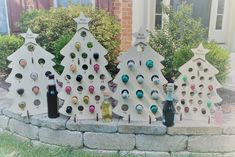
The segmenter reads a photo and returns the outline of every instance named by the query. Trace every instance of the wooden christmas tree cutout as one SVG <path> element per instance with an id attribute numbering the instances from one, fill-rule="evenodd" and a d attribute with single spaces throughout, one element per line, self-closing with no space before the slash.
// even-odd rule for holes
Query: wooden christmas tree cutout
<path id="1" fill-rule="evenodd" d="M 59 111 L 63 114 L 69 116 L 76 121 L 83 119 L 92 119 L 96 120 L 101 118 L 101 105 L 104 99 L 103 92 L 109 92 L 111 97 L 111 92 L 108 86 L 108 82 L 112 79 L 105 67 L 108 63 L 104 56 L 107 54 L 107 50 L 100 44 L 98 42 L 89 31 L 88 24 L 91 18 L 86 18 L 82 12 L 79 17 L 74 19 L 77 23 L 77 31 L 73 37 L 70 41 L 61 51 L 61 53 L 64 57 L 61 63 L 64 67 L 64 70 L 59 80 L 63 82 L 63 87 L 58 95 L 62 99 L 64 100 L 64 104 Z"/>
<path id="2" fill-rule="evenodd" d="M 192 49 L 194 56 L 186 63 L 179 68 L 180 75 L 175 83 L 178 87 L 176 93 L 178 97 L 179 101 L 176 105 L 176 110 L 179 116 L 181 115 L 181 119 L 203 120 L 207 121 L 211 119 L 211 115 L 215 112 L 215 104 L 221 102 L 222 100 L 215 90 L 221 87 L 221 85 L 214 76 L 220 72 L 215 68 L 206 60 L 205 55 L 210 51 L 204 48 L 201 43 L 197 48 Z"/>
<path id="3" fill-rule="evenodd" d="M 9 110 L 15 113 L 19 113 L 23 116 L 35 115 L 45 113 L 47 112 L 47 96 L 46 98 L 48 78 L 45 76 L 46 72 L 50 72 L 58 77 L 58 74 L 54 71 L 53 66 L 56 64 L 51 60 L 55 57 L 53 55 L 45 50 L 37 44 L 35 38 L 39 35 L 33 33 L 29 28 L 26 33 L 21 34 L 25 39 L 24 44 L 15 52 L 7 58 L 11 62 L 8 67 L 12 69 L 12 70 L 6 81 L 12 84 L 10 88 L 7 96 L 12 99 L 13 99 L 13 103 Z"/>
<path id="4" fill-rule="evenodd" d="M 160 117 L 162 114 L 162 107 L 161 103 L 165 98 L 165 94 L 163 90 L 163 85 L 167 83 L 166 79 L 164 77 L 161 72 L 164 67 L 160 62 L 164 60 L 164 58 L 153 50 L 147 43 L 147 32 L 141 28 L 138 32 L 134 34 L 136 40 L 133 46 L 126 52 L 121 54 L 118 58 L 120 62 L 118 66 L 120 70 L 114 80 L 118 85 L 117 89 L 113 96 L 118 102 L 117 106 L 113 110 L 114 113 L 123 117 L 123 120 L 130 121 L 145 121 L 150 123 L 155 120 L 156 117 Z"/>

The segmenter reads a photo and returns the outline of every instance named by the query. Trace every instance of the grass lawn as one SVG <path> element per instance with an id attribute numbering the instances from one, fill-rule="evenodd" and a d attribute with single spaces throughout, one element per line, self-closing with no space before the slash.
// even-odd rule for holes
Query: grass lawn
<path id="1" fill-rule="evenodd" d="M 107 156 L 102 155 L 98 155 L 91 153 L 85 152 L 81 150 L 76 150 L 71 148 L 67 148 L 59 147 L 57 148 L 45 146 L 33 146 L 31 142 L 24 142 L 11 135 L 4 133 L 0 133 L 0 157 L 117 157 L 120 155 L 116 154 L 111 154 Z"/>

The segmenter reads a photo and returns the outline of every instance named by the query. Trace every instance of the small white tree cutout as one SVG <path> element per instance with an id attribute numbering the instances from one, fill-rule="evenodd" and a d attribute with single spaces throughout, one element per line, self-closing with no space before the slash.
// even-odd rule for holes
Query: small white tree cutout
<path id="1" fill-rule="evenodd" d="M 13 99 L 13 103 L 9 110 L 15 113 L 19 113 L 23 116 L 35 115 L 38 114 L 47 113 L 47 87 L 48 79 L 45 74 L 49 72 L 58 77 L 58 74 L 54 71 L 53 66 L 56 64 L 51 60 L 55 57 L 53 55 L 45 50 L 37 44 L 35 38 L 39 35 L 33 33 L 29 28 L 26 33 L 21 34 L 25 39 L 24 43 L 17 51 L 10 55 L 7 59 L 11 62 L 8 67 L 12 69 L 11 72 L 5 82 L 11 83 L 11 85 L 7 96 L 12 99 Z"/>
<path id="2" fill-rule="evenodd" d="M 204 48 L 201 43 L 197 48 L 192 49 L 194 56 L 186 63 L 179 68 L 180 75 L 175 83 L 178 87 L 176 93 L 178 97 L 179 101 L 176 105 L 176 110 L 179 116 L 183 119 L 206 120 L 210 119 L 214 111 L 215 103 L 221 102 L 222 100 L 217 93 L 217 89 L 221 87 L 221 85 L 214 76 L 220 72 L 215 68 L 206 60 L 205 55 L 210 51 Z"/>
<path id="3" fill-rule="evenodd" d="M 161 103 L 165 98 L 165 94 L 163 89 L 163 85 L 167 83 L 167 81 L 162 74 L 161 69 L 165 68 L 161 63 L 164 59 L 161 55 L 154 51 L 147 43 L 147 32 L 141 28 L 138 32 L 134 34 L 136 40 L 134 44 L 128 51 L 121 54 L 118 58 L 120 62 L 118 66 L 120 70 L 114 80 L 115 83 L 118 84 L 116 92 L 113 94 L 113 98 L 117 99 L 118 103 L 112 112 L 123 117 L 123 120 L 134 121 L 146 121 L 153 120 L 157 117 L 160 117 L 162 114 L 162 107 Z"/>
<path id="4" fill-rule="evenodd" d="M 107 50 L 96 40 L 90 32 L 88 25 L 90 18 L 85 17 L 81 12 L 79 17 L 74 19 L 77 23 L 77 30 L 75 34 L 68 44 L 60 51 L 64 58 L 61 63 L 64 67 L 64 70 L 60 77 L 60 81 L 63 82 L 63 87 L 60 92 L 58 96 L 65 101 L 59 112 L 63 114 L 79 120 L 84 119 L 92 119 L 101 118 L 101 109 L 100 107 L 104 99 L 103 92 L 109 92 L 111 95 L 111 92 L 108 86 L 108 82 L 112 79 L 105 67 L 108 63 L 104 56 L 107 54 Z"/>

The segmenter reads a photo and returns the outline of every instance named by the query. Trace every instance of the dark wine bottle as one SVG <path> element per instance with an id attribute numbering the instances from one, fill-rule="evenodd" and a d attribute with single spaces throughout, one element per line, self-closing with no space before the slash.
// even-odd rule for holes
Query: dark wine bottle
<path id="1" fill-rule="evenodd" d="M 59 117 L 58 106 L 57 101 L 58 103 L 58 99 L 57 96 L 58 92 L 57 92 L 55 83 L 54 79 L 54 75 L 50 74 L 49 76 L 49 80 L 48 89 L 47 96 L 48 112 L 48 117 L 51 118 L 55 118 Z"/>
<path id="2" fill-rule="evenodd" d="M 174 125 L 174 121 L 175 113 L 176 112 L 175 109 L 173 102 L 173 98 L 174 84 L 172 83 L 168 83 L 167 88 L 167 97 L 163 107 L 163 123 L 166 127 L 170 127 Z"/>

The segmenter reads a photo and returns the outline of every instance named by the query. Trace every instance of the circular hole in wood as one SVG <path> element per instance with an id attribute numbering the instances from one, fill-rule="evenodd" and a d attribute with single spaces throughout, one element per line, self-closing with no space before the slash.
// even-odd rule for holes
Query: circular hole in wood
<path id="1" fill-rule="evenodd" d="M 40 65 L 44 65 L 45 63 L 45 59 L 41 58 L 38 60 L 38 62 Z"/>
<path id="2" fill-rule="evenodd" d="M 95 79 L 94 78 L 94 75 L 90 74 L 89 76 L 88 74 L 88 79 L 91 80 Z"/>
<path id="3" fill-rule="evenodd" d="M 193 71 L 193 68 L 189 68 L 188 71 L 191 72 Z"/>
<path id="4" fill-rule="evenodd" d="M 29 50 L 27 51 L 33 52 L 35 49 L 34 45 L 28 45 L 27 49 Z"/>
<path id="5" fill-rule="evenodd" d="M 194 80 L 196 77 L 195 76 L 191 76 L 191 80 Z"/>
<path id="6" fill-rule="evenodd" d="M 204 116 L 206 113 L 206 109 L 202 108 L 201 111 Z"/>
<path id="7" fill-rule="evenodd" d="M 204 87 L 204 85 L 202 84 L 201 85 L 200 83 L 199 88 L 201 91 Z"/>
<path id="8" fill-rule="evenodd" d="M 81 55 L 83 59 L 86 59 L 88 57 L 87 53 L 82 53 L 82 55 Z"/>
<path id="9" fill-rule="evenodd" d="M 70 55 L 71 59 L 74 59 L 76 56 L 77 55 L 73 52 L 71 52 Z"/>
<path id="10" fill-rule="evenodd" d="M 201 62 L 197 62 L 197 66 L 200 67 L 201 66 Z"/>
<path id="11" fill-rule="evenodd" d="M 84 107 L 82 106 L 78 106 L 78 110 L 81 111 L 85 110 L 84 109 Z"/>
<path id="12" fill-rule="evenodd" d="M 194 92 L 190 92 L 190 96 L 194 96 L 195 93 Z"/>
<path id="13" fill-rule="evenodd" d="M 207 97 L 210 99 L 212 97 L 211 93 L 207 93 Z"/>
<path id="14" fill-rule="evenodd" d="M 105 91 L 106 87 L 103 85 L 101 85 L 100 88 L 101 91 Z"/>
<path id="15" fill-rule="evenodd" d="M 182 91 L 182 96 L 185 96 L 186 95 L 186 91 Z"/>
<path id="16" fill-rule="evenodd" d="M 83 66 L 82 64 L 82 69 L 85 70 L 89 69 L 88 68 L 88 65 L 84 64 Z"/>
<path id="17" fill-rule="evenodd" d="M 16 75 L 15 73 L 15 78 L 19 80 L 21 80 L 23 77 L 23 75 L 19 73 L 17 73 Z"/>
<path id="18" fill-rule="evenodd" d="M 24 59 L 20 59 L 19 63 L 21 67 L 25 68 L 27 64 L 27 61 Z"/>
<path id="19" fill-rule="evenodd" d="M 183 83 L 182 86 L 184 88 L 187 86 L 186 83 Z"/>
<path id="20" fill-rule="evenodd" d="M 198 104 L 200 105 L 204 102 L 202 100 L 198 100 Z"/>
<path id="21" fill-rule="evenodd" d="M 82 86 L 78 86 L 77 89 L 80 93 L 81 92 L 83 91 L 83 87 Z"/>
<path id="22" fill-rule="evenodd" d="M 67 81 L 71 79 L 71 76 L 70 75 L 66 75 L 64 79 Z"/>
<path id="23" fill-rule="evenodd" d="M 129 108 L 127 104 L 123 104 L 121 107 L 122 111 L 127 111 Z"/>
<path id="24" fill-rule="evenodd" d="M 200 79 L 202 82 L 204 80 L 204 76 L 201 76 Z"/>
<path id="25" fill-rule="evenodd" d="M 100 77 L 101 80 L 105 80 L 105 75 L 103 74 L 101 74 Z"/>
<path id="26" fill-rule="evenodd" d="M 202 92 L 199 92 L 198 95 L 201 99 L 202 96 Z"/>
<path id="27" fill-rule="evenodd" d="M 195 107 L 193 107 L 193 111 L 196 112 L 199 110 Z"/>
<path id="28" fill-rule="evenodd" d="M 184 105 L 185 103 L 185 99 L 181 99 L 181 104 Z"/>
<path id="29" fill-rule="evenodd" d="M 213 77 L 209 77 L 209 81 L 213 81 L 214 80 Z"/>
<path id="30" fill-rule="evenodd" d="M 95 98 L 96 101 L 99 101 L 100 100 L 100 96 L 98 95 L 96 95 Z"/>
<path id="31" fill-rule="evenodd" d="M 193 99 L 190 99 L 189 102 L 191 104 L 193 104 Z"/>
<path id="32" fill-rule="evenodd" d="M 83 37 L 86 37 L 87 35 L 88 34 L 84 31 L 83 31 L 79 34 Z"/>
<path id="33" fill-rule="evenodd" d="M 88 42 L 87 45 L 88 48 L 92 48 L 93 47 L 93 43 L 92 42 Z"/>
<path id="34" fill-rule="evenodd" d="M 184 109 L 185 113 L 188 113 L 189 111 L 189 107 L 186 106 Z"/>
<path id="35" fill-rule="evenodd" d="M 139 44 L 139 46 L 138 44 L 136 48 L 137 52 L 143 52 L 144 50 L 144 46 L 141 44 Z"/>
<path id="36" fill-rule="evenodd" d="M 206 69 L 205 67 L 204 72 L 207 73 L 208 71 L 207 67 Z"/>
<path id="37" fill-rule="evenodd" d="M 177 106 L 176 109 L 179 113 L 181 111 L 181 107 L 179 106 Z"/>
<path id="38" fill-rule="evenodd" d="M 35 99 L 37 100 L 34 100 L 33 104 L 36 106 L 38 106 L 42 103 L 41 102 L 39 99 Z"/>

